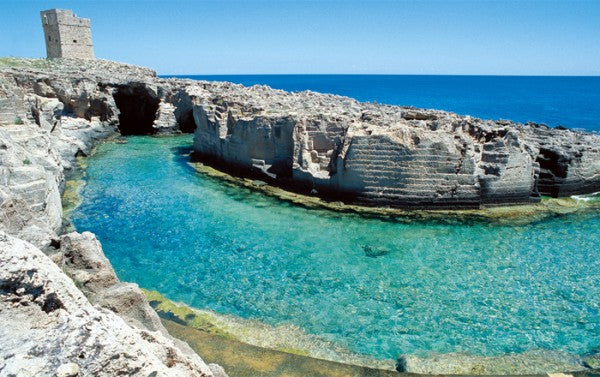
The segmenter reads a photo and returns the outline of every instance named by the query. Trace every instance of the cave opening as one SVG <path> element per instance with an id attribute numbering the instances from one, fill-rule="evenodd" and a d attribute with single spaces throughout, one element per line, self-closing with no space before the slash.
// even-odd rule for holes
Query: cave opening
<path id="1" fill-rule="evenodd" d="M 190 110 L 183 112 L 177 119 L 181 132 L 186 133 L 192 133 L 196 130 L 196 126 L 193 115 L 193 112 L 190 108 Z"/>
<path id="2" fill-rule="evenodd" d="M 559 197 L 560 187 L 567 175 L 569 162 L 564 157 L 552 150 L 544 148 L 540 148 L 539 154 L 536 160 L 539 164 L 540 170 L 537 186 L 539 194 L 554 197 Z"/>
<path id="3" fill-rule="evenodd" d="M 155 133 L 153 125 L 159 105 L 159 99 L 150 89 L 143 85 L 130 85 L 117 88 L 113 96 L 116 104 L 120 112 L 119 119 L 119 129 L 122 135 L 147 135 Z"/>

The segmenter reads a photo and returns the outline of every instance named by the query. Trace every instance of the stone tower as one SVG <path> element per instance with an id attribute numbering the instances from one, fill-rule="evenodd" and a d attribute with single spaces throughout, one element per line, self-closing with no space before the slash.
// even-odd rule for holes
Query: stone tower
<path id="1" fill-rule="evenodd" d="M 47 58 L 67 58 L 94 59 L 94 55 L 91 34 L 91 25 L 89 19 L 77 18 L 71 10 L 50 9 L 52 10 L 41 11 L 41 17 L 45 38 L 47 54 Z"/>

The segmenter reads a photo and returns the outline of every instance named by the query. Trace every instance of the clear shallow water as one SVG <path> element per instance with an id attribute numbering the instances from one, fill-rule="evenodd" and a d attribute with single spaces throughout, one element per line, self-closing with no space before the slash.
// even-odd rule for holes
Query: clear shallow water
<path id="1" fill-rule="evenodd" d="M 375 101 L 386 104 L 412 106 L 445 110 L 486 119 L 508 119 L 521 122 L 533 121 L 546 124 L 553 127 L 559 125 L 571 128 L 580 128 L 592 131 L 600 131 L 600 77 L 497 76 L 391 75 L 189 75 L 187 76 L 170 76 L 197 79 L 229 81 L 245 85 L 264 84 L 274 88 L 292 91 L 310 90 L 347 96 L 363 101 Z"/>
<path id="2" fill-rule="evenodd" d="M 292 324 L 360 353 L 382 358 L 395 358 L 399 353 L 462 352 L 491 355 L 535 349 L 556 349 L 582 354 L 600 346 L 600 214 L 596 212 L 562 217 L 517 227 L 478 223 L 395 223 L 298 207 L 199 175 L 187 165 L 179 147 L 191 146 L 191 136 L 168 138 L 130 137 L 127 144 L 105 143 L 88 161 L 87 182 L 82 191 L 83 202 L 71 215 L 77 229 L 96 233 L 120 278 L 163 293 L 170 298 L 197 307 L 259 320 L 272 324 Z M 375 258 L 367 256 L 363 246 L 386 248 L 390 253 Z"/>

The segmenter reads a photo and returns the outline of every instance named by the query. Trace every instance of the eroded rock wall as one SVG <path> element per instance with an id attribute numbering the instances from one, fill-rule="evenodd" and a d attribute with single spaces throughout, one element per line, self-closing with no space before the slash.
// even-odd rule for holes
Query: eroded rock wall
<path id="1" fill-rule="evenodd" d="M 71 233 L 64 235 L 61 197 L 67 175 L 77 169 L 76 157 L 88 155 L 96 142 L 119 133 L 121 111 L 114 96 L 124 87 L 143 92 L 155 103 L 160 103 L 150 116 L 147 126 L 169 133 L 180 132 L 173 124 L 175 108 L 159 99 L 154 73 L 149 70 L 102 61 L 87 62 L 65 61 L 20 61 L 21 67 L 0 68 L 0 226 L 0 345 L 0 375 L 100 375 L 213 376 L 210 368 L 184 343 L 170 337 L 137 285 L 119 281 L 94 235 L 90 233 Z"/>
<path id="2" fill-rule="evenodd" d="M 553 129 L 537 124 L 520 124 L 507 121 L 488 121 L 441 111 L 362 103 L 343 97 L 308 92 L 290 93 L 261 86 L 247 88 L 229 83 L 199 83 L 191 94 L 194 104 L 195 129 L 194 149 L 200 159 L 213 160 L 263 174 L 275 182 L 307 193 L 316 191 L 327 196 L 373 205 L 430 208 L 442 207 L 455 208 L 534 202 L 539 200 L 541 195 L 562 196 L 600 191 L 600 136 L 563 129 Z"/>

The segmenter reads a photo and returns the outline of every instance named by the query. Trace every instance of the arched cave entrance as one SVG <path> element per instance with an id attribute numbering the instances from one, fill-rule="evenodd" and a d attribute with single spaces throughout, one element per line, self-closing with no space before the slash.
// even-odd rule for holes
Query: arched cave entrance
<path id="1" fill-rule="evenodd" d="M 113 96 L 116 104 L 120 112 L 119 119 L 119 129 L 122 135 L 144 135 L 153 134 L 155 130 L 153 126 L 159 104 L 159 98 L 148 88 L 142 84 L 140 85 L 119 86 Z"/>
<path id="2" fill-rule="evenodd" d="M 196 126 L 193 115 L 193 111 L 191 110 L 186 110 L 188 111 L 183 111 L 179 117 L 176 117 L 180 128 L 181 132 L 186 133 L 193 133 L 196 128 Z"/>

